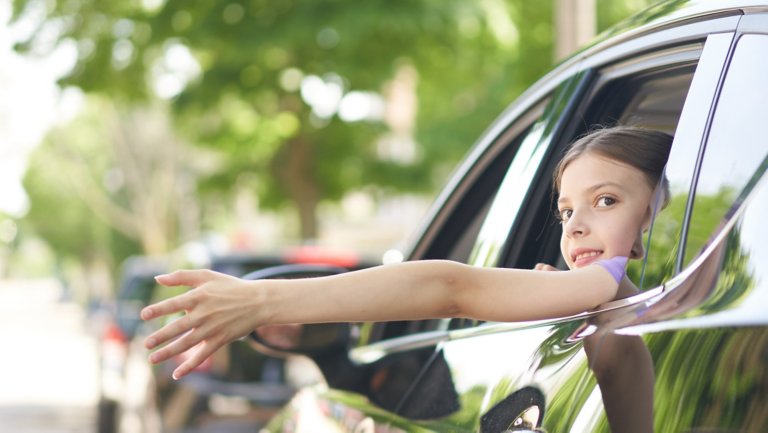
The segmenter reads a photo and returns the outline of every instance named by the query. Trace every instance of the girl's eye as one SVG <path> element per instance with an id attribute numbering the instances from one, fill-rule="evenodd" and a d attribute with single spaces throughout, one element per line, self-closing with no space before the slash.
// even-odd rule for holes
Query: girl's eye
<path id="1" fill-rule="evenodd" d="M 617 200 L 613 198 L 608 196 L 602 196 L 600 197 L 599 197 L 596 203 L 596 207 L 609 207 L 615 204 Z"/>
<path id="2" fill-rule="evenodd" d="M 573 211 L 572 209 L 563 209 L 558 212 L 558 216 L 561 222 L 563 222 L 563 223 L 568 221 L 572 215 Z"/>

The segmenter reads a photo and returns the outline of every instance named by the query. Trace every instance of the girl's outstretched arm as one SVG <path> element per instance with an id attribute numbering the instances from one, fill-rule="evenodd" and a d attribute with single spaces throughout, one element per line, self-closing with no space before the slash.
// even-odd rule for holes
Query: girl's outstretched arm
<path id="1" fill-rule="evenodd" d="M 274 324 L 408 320 L 443 317 L 465 317 L 491 321 L 520 321 L 549 318 L 578 313 L 614 298 L 618 285 L 616 278 L 602 266 L 590 266 L 569 272 L 541 272 L 530 270 L 495 268 L 480 268 L 449 261 L 431 260 L 386 265 L 333 276 L 305 279 L 248 281 L 207 270 L 179 271 L 157 277 L 159 283 L 168 286 L 189 286 L 193 290 L 142 309 L 141 317 L 147 320 L 174 313 L 187 312 L 184 316 L 147 337 L 145 344 L 150 349 L 167 344 L 149 357 L 153 363 L 161 362 L 198 345 L 198 350 L 173 372 L 177 379 L 190 371 L 223 345 L 246 335 L 259 326 Z"/>

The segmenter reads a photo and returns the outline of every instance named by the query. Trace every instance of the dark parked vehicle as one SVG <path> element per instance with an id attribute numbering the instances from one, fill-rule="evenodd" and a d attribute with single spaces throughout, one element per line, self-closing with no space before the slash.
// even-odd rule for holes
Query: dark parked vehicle
<path id="1" fill-rule="evenodd" d="M 156 284 L 153 277 L 167 271 L 165 265 L 151 258 L 136 256 L 128 259 L 122 264 L 114 300 L 105 304 L 96 315 L 99 329 L 99 375 L 100 391 L 97 415 L 97 432 L 102 433 L 117 432 L 122 419 L 128 415 L 129 409 L 133 413 L 144 404 L 139 402 L 144 395 L 143 390 L 134 390 L 137 382 L 147 383 L 148 375 L 143 373 L 143 379 L 135 376 L 141 373 L 130 363 L 131 359 L 132 342 L 140 335 L 143 324 L 139 316 L 140 311 L 152 298 Z M 149 417 L 136 414 L 135 418 L 142 418 L 144 424 L 152 422 Z"/>
<path id="2" fill-rule="evenodd" d="M 675 136 L 666 171 L 671 183 L 671 204 L 656 217 L 647 236 L 646 258 L 629 266 L 628 275 L 643 292 L 574 316 L 525 323 L 483 323 L 459 319 L 305 326 L 292 350 L 309 354 L 322 370 L 329 385 L 303 388 L 263 432 L 496 432 L 519 431 L 560 432 L 768 432 L 768 228 L 765 221 L 768 210 L 768 3 L 752 1 L 674 1 L 658 3 L 555 69 L 510 106 L 485 133 L 446 188 L 407 256 L 409 260 L 446 259 L 482 266 L 533 268 L 539 261 L 566 268 L 558 250 L 561 228 L 553 216 L 551 175 L 567 144 L 595 125 L 630 124 L 666 131 Z M 295 268 L 268 277 L 295 275 Z"/>
<path id="3" fill-rule="evenodd" d="M 152 368 L 146 360 L 147 353 L 142 341 L 157 323 L 146 323 L 140 319 L 140 310 L 151 302 L 157 301 L 181 289 L 168 289 L 157 285 L 153 277 L 168 271 L 168 267 L 157 260 L 145 257 L 132 257 L 123 264 L 114 302 L 109 305 L 102 317 L 100 353 L 101 392 L 97 420 L 99 433 L 124 432 L 229 432 L 254 431 L 272 417 L 295 393 L 297 387 L 287 378 L 287 362 L 280 357 L 268 356 L 253 349 L 248 341 L 238 341 L 211 357 L 192 374 L 177 381 L 170 380 L 171 371 L 181 362 L 169 362 Z M 271 254 L 231 253 L 211 257 L 207 268 L 230 275 L 243 276 L 263 269 L 312 264 L 324 269 L 351 270 L 373 265 L 353 251 L 309 246 L 300 246 Z"/>

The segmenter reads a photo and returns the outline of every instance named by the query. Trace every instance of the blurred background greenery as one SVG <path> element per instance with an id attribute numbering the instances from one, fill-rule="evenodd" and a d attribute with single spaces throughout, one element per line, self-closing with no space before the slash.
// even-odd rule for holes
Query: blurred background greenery
<path id="1" fill-rule="evenodd" d="M 0 212 L 0 269 L 7 277 L 55 273 L 70 283 L 79 298 L 110 297 L 118 264 L 131 255 L 166 257 L 194 250 L 273 251 L 285 245 L 315 244 L 348 247 L 364 254 L 379 255 L 407 235 L 455 166 L 487 126 L 516 97 L 558 61 L 558 23 L 574 21 L 577 17 L 557 16 L 571 0 L 528 1 L 522 0 L 371 0 L 363 2 L 336 0 L 215 0 L 195 2 L 176 0 L 13 0 L 7 25 L 16 29 L 12 49 L 25 58 L 59 57 L 66 64 L 57 79 L 57 97 L 70 101 L 68 120 L 55 122 L 27 159 L 23 183 L 28 203 L 20 213 Z M 589 19 L 598 33 L 652 2 L 645 0 L 595 0 Z"/>

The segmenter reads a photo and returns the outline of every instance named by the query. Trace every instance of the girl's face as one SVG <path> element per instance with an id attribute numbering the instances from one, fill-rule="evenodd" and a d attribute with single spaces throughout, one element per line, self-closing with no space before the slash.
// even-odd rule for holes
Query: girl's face
<path id="1" fill-rule="evenodd" d="M 569 163 L 562 174 L 558 208 L 563 226 L 561 241 L 561 252 L 570 269 L 581 268 L 595 261 L 620 256 L 630 257 L 633 245 L 647 227 L 651 212 L 650 203 L 653 192 L 642 172 L 635 168 L 593 153 L 585 153 Z"/>

